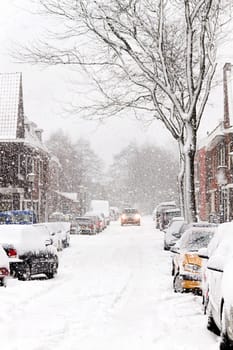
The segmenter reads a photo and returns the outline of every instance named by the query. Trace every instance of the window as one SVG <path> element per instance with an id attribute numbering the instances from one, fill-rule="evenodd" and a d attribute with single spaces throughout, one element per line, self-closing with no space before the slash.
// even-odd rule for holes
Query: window
<path id="1" fill-rule="evenodd" d="M 225 158 L 225 146 L 224 144 L 220 144 L 218 151 L 218 166 L 224 166 L 226 165 Z"/>
<path id="2" fill-rule="evenodd" d="M 232 141 L 229 145 L 229 169 L 233 169 L 233 143 Z"/>

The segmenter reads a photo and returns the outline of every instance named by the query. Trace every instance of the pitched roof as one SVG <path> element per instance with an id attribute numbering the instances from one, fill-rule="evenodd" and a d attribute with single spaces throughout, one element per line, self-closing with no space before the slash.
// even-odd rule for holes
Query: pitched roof
<path id="1" fill-rule="evenodd" d="M 5 139 L 12 140 L 17 138 L 18 132 L 18 127 L 20 115 L 20 109 L 21 87 L 21 73 L 5 73 L 0 75 L 0 140 Z"/>

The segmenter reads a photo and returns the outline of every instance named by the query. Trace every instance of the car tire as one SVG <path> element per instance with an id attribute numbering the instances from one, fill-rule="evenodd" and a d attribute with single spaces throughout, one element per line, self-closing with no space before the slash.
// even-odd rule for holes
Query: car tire
<path id="1" fill-rule="evenodd" d="M 172 267 L 171 274 L 173 277 L 175 274 L 175 268 L 174 263 L 172 263 Z"/>
<path id="2" fill-rule="evenodd" d="M 47 278 L 50 279 L 54 278 L 55 273 L 53 272 L 49 272 L 47 273 L 46 274 Z"/>
<path id="3" fill-rule="evenodd" d="M 166 244 L 164 242 L 164 250 L 167 251 L 169 250 Z"/>
<path id="4" fill-rule="evenodd" d="M 221 335 L 221 339 L 219 349 L 222 350 L 231 350 L 233 349 L 233 345 L 230 342 L 227 334 L 225 333 Z"/>
<path id="5" fill-rule="evenodd" d="M 180 282 L 180 276 L 179 271 L 175 276 L 173 282 L 173 288 L 175 293 L 182 293 L 183 291 L 183 289 Z"/>
<path id="6" fill-rule="evenodd" d="M 18 280 L 23 281 L 29 281 L 31 278 L 31 271 L 30 266 L 26 263 L 24 268 L 24 272 L 17 275 Z"/>
<path id="7" fill-rule="evenodd" d="M 230 342 L 229 336 L 228 336 L 225 324 L 226 324 L 226 317 L 224 304 L 223 303 L 222 314 L 222 318 L 221 316 L 222 321 L 221 330 L 221 336 L 220 345 L 219 349 L 222 350 L 232 350 L 233 348 L 233 344 L 231 340 Z"/>
<path id="8" fill-rule="evenodd" d="M 213 333 L 219 336 L 220 335 L 220 331 L 215 322 L 213 318 L 211 310 L 209 312 L 207 324 L 207 329 Z"/>
<path id="9" fill-rule="evenodd" d="M 6 279 L 7 278 L 1 278 L 0 281 L 0 286 L 6 287 L 7 286 Z"/>

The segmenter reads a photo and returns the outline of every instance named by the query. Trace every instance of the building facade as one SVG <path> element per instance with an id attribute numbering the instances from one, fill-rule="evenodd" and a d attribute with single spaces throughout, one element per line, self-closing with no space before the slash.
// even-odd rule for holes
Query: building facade
<path id="1" fill-rule="evenodd" d="M 36 124 L 28 120 L 24 114 L 23 101 L 22 78 L 21 73 L 10 73 L 6 74 L 0 74 L 0 211 L 13 210 L 34 209 L 40 222 L 46 220 L 46 199 L 48 187 L 49 176 L 48 174 L 50 157 L 48 151 L 42 141 L 42 130 L 38 128 Z"/>
<path id="2" fill-rule="evenodd" d="M 196 196 L 199 218 L 202 220 L 207 220 L 221 222 L 231 221 L 233 218 L 233 109 L 231 105 L 232 97 L 231 87 L 232 73 L 232 65 L 228 63 L 224 65 L 223 74 L 224 111 L 223 119 L 219 124 L 200 144 L 196 156 Z"/>

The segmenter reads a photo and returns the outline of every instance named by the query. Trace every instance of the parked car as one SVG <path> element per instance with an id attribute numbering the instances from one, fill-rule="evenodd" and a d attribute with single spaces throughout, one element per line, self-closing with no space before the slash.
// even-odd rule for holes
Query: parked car
<path id="1" fill-rule="evenodd" d="M 178 208 L 177 207 L 175 201 L 171 201 L 167 202 L 162 202 L 157 205 L 152 214 L 153 220 L 155 221 L 155 225 L 156 229 L 158 229 L 163 230 L 167 228 L 172 218 L 176 216 L 181 216 L 181 210 Z"/>
<path id="2" fill-rule="evenodd" d="M 79 234 L 81 233 L 81 229 L 79 224 L 77 220 L 73 219 L 75 220 L 72 220 L 70 228 L 70 234 Z"/>
<path id="3" fill-rule="evenodd" d="M 183 217 L 176 217 L 172 219 L 167 229 L 164 230 L 164 250 L 170 250 L 172 246 L 174 246 L 177 241 L 181 236 L 180 229 L 183 227 L 184 219 Z"/>
<path id="4" fill-rule="evenodd" d="M 87 212 L 86 211 L 85 216 L 97 216 L 99 221 L 100 229 L 100 231 L 105 230 L 103 229 L 107 228 L 107 221 L 103 212 L 95 211 L 89 211 L 91 212 Z"/>
<path id="5" fill-rule="evenodd" d="M 202 291 L 201 286 L 201 277 L 202 259 L 198 255 L 198 250 L 203 247 L 207 247 L 207 246 L 214 234 L 214 228 L 208 227 L 192 227 L 185 231 L 180 239 L 171 250 L 174 254 L 172 264 L 172 275 L 174 275 L 173 288 L 175 292 L 182 292 L 191 291 L 200 295 Z"/>
<path id="6" fill-rule="evenodd" d="M 8 258 L 6 254 L 6 253 L 1 245 L 0 246 L 0 286 L 6 286 L 6 282 L 8 275 L 9 277 L 10 271 Z"/>
<path id="7" fill-rule="evenodd" d="M 119 219 L 119 211 L 118 207 L 110 207 L 110 220 L 115 221 Z"/>
<path id="8" fill-rule="evenodd" d="M 63 250 L 62 235 L 62 229 L 60 223 L 61 222 L 46 222 L 44 223 L 35 224 L 35 227 L 39 227 L 44 226 L 49 235 L 48 238 L 52 239 L 53 244 L 59 252 Z"/>
<path id="9" fill-rule="evenodd" d="M 9 258 L 10 272 L 12 276 L 22 280 L 27 280 L 41 275 L 48 278 L 53 278 L 57 272 L 58 266 L 58 260 L 57 249 L 52 245 L 52 241 L 49 237 L 49 233 L 45 227 L 46 226 L 30 225 L 0 225 L 0 242 Z"/>
<path id="10" fill-rule="evenodd" d="M 98 213 L 93 211 L 89 212 L 86 212 L 84 216 L 87 217 L 93 218 L 95 225 L 96 229 L 96 233 L 100 233 L 104 228 L 104 224 L 102 216 Z"/>
<path id="11" fill-rule="evenodd" d="M 208 299 L 207 313 L 208 313 L 208 321 L 207 328 L 215 333 L 220 334 L 221 332 L 220 350 L 233 349 L 233 277 L 232 273 L 233 267 L 233 222 L 220 224 L 216 231 L 215 235 L 209 244 L 206 253 L 206 257 L 208 258 L 207 267 L 206 299 Z"/>
<path id="12" fill-rule="evenodd" d="M 96 229 L 95 222 L 93 218 L 94 217 L 83 216 L 81 217 L 76 217 L 75 219 L 78 223 L 80 226 L 80 234 L 87 234 L 92 235 L 96 234 Z"/>
<path id="13" fill-rule="evenodd" d="M 110 208 L 109 201 L 107 200 L 91 200 L 90 205 L 90 210 L 88 211 L 99 212 L 104 213 L 105 219 L 107 226 L 110 224 Z"/>
<path id="14" fill-rule="evenodd" d="M 141 221 L 141 217 L 137 209 L 133 208 L 126 208 L 122 211 L 121 218 L 121 226 L 126 225 L 124 224 L 129 224 L 136 225 L 140 226 Z"/>

